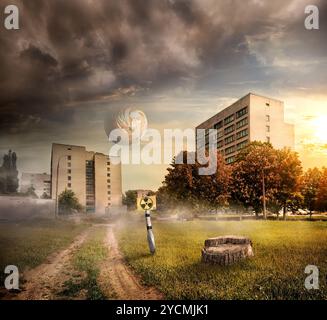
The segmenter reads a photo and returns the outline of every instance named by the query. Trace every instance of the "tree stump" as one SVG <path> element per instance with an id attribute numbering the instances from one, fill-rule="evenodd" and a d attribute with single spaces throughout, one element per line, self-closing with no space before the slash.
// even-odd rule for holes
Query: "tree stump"
<path id="1" fill-rule="evenodd" d="M 240 236 L 235 236 L 231 235 L 229 236 L 224 236 L 213 238 L 206 239 L 202 251 L 202 261 L 206 263 L 217 264 L 227 266 L 225 265 L 230 265 L 245 258 L 253 256 L 252 242 L 249 238 Z"/>

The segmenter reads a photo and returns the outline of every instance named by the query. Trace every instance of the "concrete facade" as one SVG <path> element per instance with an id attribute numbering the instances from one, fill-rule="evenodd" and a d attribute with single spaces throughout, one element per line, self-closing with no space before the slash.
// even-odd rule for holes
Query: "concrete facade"
<path id="1" fill-rule="evenodd" d="M 52 147 L 51 164 L 51 195 L 52 199 L 56 199 L 57 170 L 59 162 L 58 178 L 58 195 L 66 189 L 73 191 L 79 200 L 80 204 L 85 207 L 86 212 L 94 212 L 100 214 L 104 214 L 114 208 L 121 207 L 122 203 L 121 165 L 115 165 L 110 162 L 109 156 L 91 151 L 86 151 L 86 147 L 80 146 L 66 145 L 53 143 Z"/>
<path id="2" fill-rule="evenodd" d="M 282 101 L 250 93 L 224 109 L 214 116 L 197 126 L 196 129 L 206 129 L 205 145 L 207 148 L 209 141 L 209 129 L 217 129 L 216 140 L 217 138 L 217 148 L 223 155 L 227 164 L 233 163 L 238 152 L 246 146 L 249 142 L 254 141 L 270 142 L 275 148 L 280 149 L 284 147 L 288 147 L 294 150 L 294 126 L 284 122 L 284 104 Z M 204 146 L 198 146 L 199 149 Z"/>
<path id="3" fill-rule="evenodd" d="M 24 193 L 27 192 L 30 187 L 33 187 L 35 190 L 35 194 L 40 198 L 45 194 L 49 197 L 50 197 L 51 187 L 51 178 L 49 174 L 45 173 L 22 173 L 19 186 L 20 192 Z"/>

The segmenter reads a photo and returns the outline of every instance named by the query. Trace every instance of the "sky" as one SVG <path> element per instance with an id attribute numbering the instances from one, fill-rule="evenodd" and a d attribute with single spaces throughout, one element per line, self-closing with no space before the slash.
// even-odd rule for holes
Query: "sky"
<path id="1" fill-rule="evenodd" d="M 84 145 L 90 150 L 107 153 L 110 146 L 104 129 L 108 118 L 127 107 L 141 110 L 146 114 L 149 127 L 162 130 L 166 128 L 193 128 L 250 91 L 285 101 L 285 120 L 295 125 L 296 147 L 305 168 L 315 166 L 327 166 L 327 136 L 325 128 L 327 121 L 327 1 L 311 0 L 268 1 L 260 0 L 121 0 L 19 1 L 11 0 L 10 4 L 16 4 L 20 11 L 20 30 L 7 30 L 0 24 L 0 156 L 10 148 L 18 154 L 18 168 L 20 172 L 49 172 L 51 146 L 53 142 Z M 164 178 L 167 165 L 123 165 L 123 189 L 157 189 Z M 307 5 L 316 5 L 319 10 L 319 30 L 305 30 L 304 23 L 306 16 L 304 10 Z M 9 3 L 5 0 L 0 0 L 0 11 Z"/>

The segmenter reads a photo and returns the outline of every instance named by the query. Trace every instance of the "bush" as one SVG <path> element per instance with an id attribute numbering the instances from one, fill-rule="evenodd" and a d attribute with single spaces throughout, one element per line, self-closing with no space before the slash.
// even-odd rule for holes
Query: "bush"
<path id="1" fill-rule="evenodd" d="M 82 211 L 82 205 L 80 204 L 78 199 L 73 191 L 65 189 L 59 196 L 58 202 L 59 210 L 59 214 L 69 215 L 75 212 L 79 212 Z"/>

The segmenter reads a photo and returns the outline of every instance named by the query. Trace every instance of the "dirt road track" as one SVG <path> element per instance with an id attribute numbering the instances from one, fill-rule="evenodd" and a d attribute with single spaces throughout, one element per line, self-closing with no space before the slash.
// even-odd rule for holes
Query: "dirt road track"
<path id="1" fill-rule="evenodd" d="M 71 259 L 73 255 L 85 241 L 90 233 L 91 228 L 89 228 L 74 239 L 74 240 L 68 247 L 61 251 L 50 255 L 45 262 L 35 268 L 25 272 L 23 275 L 24 283 L 21 287 L 22 291 L 17 294 L 8 294 L 5 299 L 18 300 L 41 300 L 64 299 L 66 298 L 57 294 L 64 286 L 65 281 L 70 279 L 74 271 L 71 263 Z M 100 265 L 100 273 L 97 282 L 103 293 L 109 299 L 146 300 L 152 300 L 163 299 L 163 295 L 154 288 L 141 285 L 140 280 L 130 269 L 125 263 L 122 255 L 119 250 L 118 245 L 113 229 L 113 225 L 93 225 L 93 227 L 106 227 L 107 231 L 105 239 L 105 245 L 108 249 L 108 256 Z M 85 299 L 82 293 L 74 299 Z"/>
<path id="2" fill-rule="evenodd" d="M 107 296 L 108 296 L 114 292 L 116 299 L 136 300 L 154 300 L 163 299 L 162 294 L 152 287 L 141 286 L 139 279 L 126 265 L 118 247 L 117 241 L 114 234 L 113 227 L 109 225 L 107 231 L 107 235 L 105 240 L 109 250 L 109 256 L 100 273 L 100 285 L 109 282 L 107 286 L 103 286 L 102 289 Z"/>
<path id="3" fill-rule="evenodd" d="M 16 300 L 45 300 L 54 299 L 54 290 L 61 287 L 64 281 L 67 280 L 66 274 L 70 267 L 70 260 L 72 253 L 80 247 L 86 239 L 89 232 L 89 229 L 78 236 L 75 239 L 67 248 L 59 252 L 49 256 L 45 262 L 33 269 L 25 273 L 24 276 L 25 283 L 23 286 L 23 291 L 13 297 Z"/>

